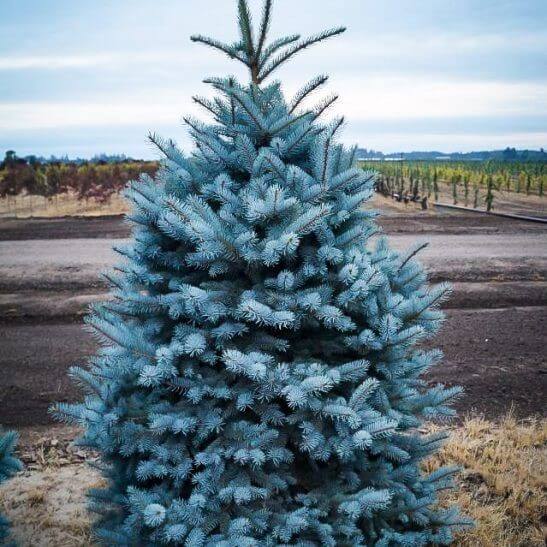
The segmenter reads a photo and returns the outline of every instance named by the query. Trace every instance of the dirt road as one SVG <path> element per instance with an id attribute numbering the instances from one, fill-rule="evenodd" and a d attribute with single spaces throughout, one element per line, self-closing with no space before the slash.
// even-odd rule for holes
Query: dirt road
<path id="1" fill-rule="evenodd" d="M 545 233 L 546 229 L 545 225 L 480 214 L 440 209 L 423 213 L 404 212 L 397 209 L 393 211 L 383 210 L 377 220 L 387 234 L 408 233 L 416 234 L 425 233 L 460 234 Z M 90 216 L 82 217 L 75 217 L 16 219 L 0 218 L 0 240 L 95 238 L 127 238 L 130 234 L 130 224 L 124 220 L 123 214 L 97 217 Z M 381 206 L 391 205 L 391 201 L 382 202 Z"/>
<path id="2" fill-rule="evenodd" d="M 429 241 L 428 247 L 421 252 L 419 257 L 428 268 L 433 280 L 473 281 L 506 280 L 543 280 L 547 271 L 547 231 L 543 233 L 491 234 L 463 234 L 457 235 L 429 234 L 418 237 L 414 234 L 395 234 L 389 237 L 391 244 L 398 249 L 407 249 L 418 241 Z M 101 286 L 99 274 L 120 259 L 112 249 L 116 245 L 121 246 L 129 240 L 123 239 L 67 239 L 0 241 L 0 289 L 5 291 L 37 289 L 74 288 Z"/>

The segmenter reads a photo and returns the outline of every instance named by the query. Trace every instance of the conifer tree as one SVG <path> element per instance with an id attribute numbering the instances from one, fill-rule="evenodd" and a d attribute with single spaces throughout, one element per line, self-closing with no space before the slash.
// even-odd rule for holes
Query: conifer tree
<path id="1" fill-rule="evenodd" d="M 17 435 L 13 432 L 2 432 L 0 429 L 0 483 L 8 479 L 18 471 L 21 469 L 21 462 L 13 455 L 17 441 Z M 0 513 L 0 544 L 4 544 L 7 542 L 9 534 L 9 524 L 6 518 Z"/>
<path id="2" fill-rule="evenodd" d="M 71 372 L 89 393 L 82 404 L 56 406 L 59 416 L 84 426 L 83 444 L 100 452 L 108 485 L 92 492 L 92 508 L 100 514 L 96 534 L 106 545 L 265 546 L 421 545 L 450 542 L 453 530 L 467 523 L 454 509 L 436 509 L 437 492 L 450 485 L 453 468 L 422 475 L 419 463 L 439 447 L 446 435 L 418 432 L 423 419 L 452 417 L 450 403 L 461 390 L 438 385 L 430 388 L 420 376 L 442 357 L 438 351 L 421 351 L 416 343 L 435 334 L 443 317 L 437 306 L 449 293 L 448 285 L 430 287 L 415 256 L 421 245 L 401 254 L 391 250 L 385 237 L 376 239 L 375 213 L 363 206 L 372 194 L 374 174 L 355 167 L 355 148 L 347 150 L 336 141 L 344 119 L 321 123 L 320 118 L 337 96 L 329 96 L 312 109 L 304 104 L 326 82 L 326 75 L 309 81 L 290 101 L 285 99 L 279 82 L 269 80 L 276 69 L 302 50 L 345 31 L 339 27 L 304 39 L 293 35 L 267 42 L 273 1 L 266 0 L 256 32 L 245 0 L 238 0 L 240 38 L 231 45 L 200 35 L 191 38 L 247 65 L 251 81 L 239 84 L 234 77 L 206 79 L 217 92 L 216 99 L 193 98 L 213 119 L 208 123 L 186 118 L 196 149 L 187 156 L 170 140 L 150 135 L 164 158 L 155 179 L 144 175 L 125 192 L 133 203 L 133 242 L 117 249 L 124 259 L 108 277 L 113 299 L 95 307 L 87 321 L 105 344 L 88 366 Z"/>

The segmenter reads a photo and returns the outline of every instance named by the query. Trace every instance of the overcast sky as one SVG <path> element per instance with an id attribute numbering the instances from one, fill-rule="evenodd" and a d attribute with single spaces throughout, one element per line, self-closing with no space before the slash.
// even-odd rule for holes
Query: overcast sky
<path id="1" fill-rule="evenodd" d="M 547 147 L 547 2 L 543 0 L 275 0 L 272 35 L 299 33 L 307 35 L 335 25 L 348 25 L 347 33 L 301 54 L 277 74 L 289 95 L 317 73 L 330 74 L 329 90 L 341 94 L 336 113 L 343 113 L 348 121 L 342 140 L 387 152 L 419 150 L 464 151 L 512 146 L 519 148 Z M 156 157 L 156 153 L 145 141 L 150 130 L 175 139 L 184 149 L 190 146 L 181 122 L 183 115 L 198 113 L 190 96 L 210 93 L 202 79 L 207 76 L 231 74 L 245 76 L 236 62 L 189 40 L 190 34 L 201 33 L 228 41 L 236 36 L 234 0 L 0 0 L 0 152 L 14 148 L 18 154 L 89 156 L 98 153 L 123 153 L 136 157 Z M 260 0 L 249 0 L 252 8 L 258 12 Z"/>

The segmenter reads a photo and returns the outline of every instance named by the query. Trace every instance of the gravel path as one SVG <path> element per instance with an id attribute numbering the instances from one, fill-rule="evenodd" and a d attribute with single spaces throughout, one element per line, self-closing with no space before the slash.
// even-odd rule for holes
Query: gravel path
<path id="1" fill-rule="evenodd" d="M 449 235 L 435 234 L 419 237 L 414 234 L 396 234 L 388 238 L 396 249 L 406 249 L 419 241 L 428 241 L 429 245 L 418 255 L 429 270 L 433 280 L 469 281 L 510 280 L 545 280 L 547 270 L 547 229 L 544 233 L 494 234 L 485 235 L 475 234 Z M 89 239 L 76 239 L 0 241 L 0 290 L 6 292 L 16 290 L 96 287 L 103 285 L 98 274 L 113 265 L 119 258 L 111 247 L 128 243 L 126 239 Z"/>

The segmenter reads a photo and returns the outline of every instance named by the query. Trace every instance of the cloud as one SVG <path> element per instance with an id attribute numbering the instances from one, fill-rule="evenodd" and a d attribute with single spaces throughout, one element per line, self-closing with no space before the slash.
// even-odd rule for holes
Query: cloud
<path id="1" fill-rule="evenodd" d="M 8 103 L 0 104 L 0 131 L 47 128 L 58 129 L 74 127 L 115 126 L 140 125 L 148 124 L 152 127 L 158 124 L 175 121 L 182 118 L 182 114 L 190 110 L 190 105 L 185 109 L 178 107 L 176 103 L 139 102 L 113 101 L 106 103 L 80 103 L 74 102 L 38 103 Z"/>
<path id="2" fill-rule="evenodd" d="M 526 115 L 547 111 L 547 88 L 544 84 L 511 82 L 458 81 L 396 76 L 390 77 L 378 77 L 362 80 L 355 78 L 346 80 L 335 86 L 341 93 L 340 110 L 348 112 L 349 116 L 358 119 L 415 119 L 464 116 L 468 117 L 492 115 L 506 116 L 519 114 Z"/>
<path id="3" fill-rule="evenodd" d="M 87 68 L 102 65 L 102 66 L 110 64 L 116 60 L 116 56 L 109 54 L 100 54 L 96 55 L 51 56 L 19 56 L 0 57 L 0 70 L 25 70 L 44 69 L 53 70 L 79 68 Z"/>
<path id="4" fill-rule="evenodd" d="M 63 70 L 97 68 L 115 68 L 146 64 L 170 63 L 185 64 L 195 64 L 195 56 L 188 52 L 176 53 L 172 51 L 160 51 L 122 51 L 105 53 L 87 54 L 35 56 L 0 56 L 0 70 Z"/>
<path id="5" fill-rule="evenodd" d="M 442 148 L 489 147 L 501 143 L 544 146 L 547 104 L 547 36 L 542 25 L 547 3 L 534 0 L 519 2 L 488 0 L 463 0 L 455 2 L 392 0 L 346 0 L 342 4 L 325 0 L 278 1 L 274 15 L 273 36 L 298 31 L 307 36 L 330 24 L 348 23 L 349 30 L 343 37 L 306 52 L 276 74 L 290 96 L 308 79 L 325 71 L 331 74 L 329 89 L 341 95 L 333 114 L 342 114 L 349 120 L 345 139 L 388 150 L 424 147 Z M 240 66 L 214 51 L 189 42 L 188 37 L 194 31 L 229 40 L 236 37 L 234 2 L 202 0 L 198 3 L 188 2 L 133 0 L 129 11 L 124 3 L 101 0 L 91 3 L 56 0 L 61 8 L 54 13 L 38 0 L 28 0 L 34 9 L 19 10 L 17 0 L 1 0 L 0 20 L 0 136 L 3 143 L 43 150 L 85 150 L 101 151 L 98 133 L 105 134 L 104 150 L 136 153 L 147 130 L 165 127 L 171 132 L 179 129 L 182 115 L 197 112 L 190 95 L 208 91 L 200 82 L 206 76 L 245 72 Z"/>
<path id="6" fill-rule="evenodd" d="M 343 114 L 351 122 L 409 120 L 428 120 L 464 117 L 468 120 L 497 116 L 502 117 L 532 116 L 538 112 L 547 112 L 547 94 L 544 84 L 505 82 L 460 82 L 432 80 L 410 77 L 377 77 L 364 80 L 356 77 L 337 81 L 334 87 L 340 94 L 339 104 L 331 114 Z M 37 101 L 0 103 L 0 127 L 3 131 L 24 129 L 122 125 L 147 125 L 151 127 L 180 120 L 183 115 L 201 114 L 201 110 L 190 100 L 190 89 L 145 89 L 129 94 L 113 94 L 108 100 L 83 102 L 75 101 Z M 294 81 L 292 85 L 287 85 L 289 97 L 298 87 Z"/>

